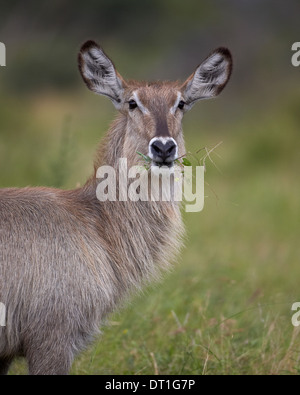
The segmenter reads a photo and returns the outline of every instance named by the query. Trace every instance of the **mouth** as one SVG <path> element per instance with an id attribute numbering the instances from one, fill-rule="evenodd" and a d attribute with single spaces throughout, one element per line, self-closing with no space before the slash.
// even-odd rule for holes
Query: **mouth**
<path id="1" fill-rule="evenodd" d="M 152 166 L 162 168 L 160 167 L 165 167 L 172 168 L 174 165 L 174 161 L 167 161 L 169 162 L 163 161 L 157 161 L 153 160 L 152 162 Z"/>

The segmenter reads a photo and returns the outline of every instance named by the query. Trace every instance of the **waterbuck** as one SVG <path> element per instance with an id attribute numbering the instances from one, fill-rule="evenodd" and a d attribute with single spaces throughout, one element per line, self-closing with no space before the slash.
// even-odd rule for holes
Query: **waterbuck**
<path id="1" fill-rule="evenodd" d="M 152 168 L 166 166 L 171 172 L 176 159 L 185 153 L 182 129 L 182 117 L 198 100 L 214 97 L 220 93 L 228 81 L 231 73 L 232 63 L 230 52 L 225 48 L 216 49 L 184 83 L 174 82 L 148 82 L 125 81 L 116 70 L 111 60 L 95 42 L 89 41 L 82 46 L 79 55 L 79 70 L 88 88 L 98 94 L 109 97 L 119 113 L 99 147 L 96 157 L 94 174 L 83 187 L 73 190 L 62 190 L 51 188 L 12 188 L 0 190 L 0 302 L 6 311 L 5 326 L 0 326 L 0 374 L 6 374 L 13 359 L 18 355 L 27 359 L 30 374 L 37 375 L 68 374 L 75 355 L 92 341 L 106 317 L 134 291 L 150 281 L 159 277 L 160 273 L 169 266 L 180 248 L 183 231 L 179 206 L 176 202 L 118 201 L 100 202 L 95 195 L 99 181 L 96 176 L 98 168 L 105 165 L 117 168 L 119 158 L 127 158 L 128 166 L 144 163 L 137 151 L 151 159 Z"/>

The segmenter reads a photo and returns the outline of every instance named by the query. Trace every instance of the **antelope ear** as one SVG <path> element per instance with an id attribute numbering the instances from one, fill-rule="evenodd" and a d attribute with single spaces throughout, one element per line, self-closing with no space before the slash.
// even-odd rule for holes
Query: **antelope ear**
<path id="1" fill-rule="evenodd" d="M 192 106 L 198 100 L 211 98 L 216 96 L 223 90 L 230 78 L 232 70 L 232 57 L 230 51 L 226 48 L 221 47 L 217 49 L 210 55 L 198 66 L 196 70 L 185 82 L 182 87 L 182 92 L 188 106 Z"/>
<path id="2" fill-rule="evenodd" d="M 123 99 L 123 95 L 125 82 L 117 72 L 112 62 L 97 43 L 93 41 L 87 41 L 81 48 L 78 57 L 78 64 L 81 75 L 88 88 L 98 94 L 106 96 L 110 98 L 117 109 L 120 109 Z"/>

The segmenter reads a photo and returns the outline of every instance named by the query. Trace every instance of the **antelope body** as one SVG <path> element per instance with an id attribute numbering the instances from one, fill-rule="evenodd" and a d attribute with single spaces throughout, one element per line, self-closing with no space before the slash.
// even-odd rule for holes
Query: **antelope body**
<path id="1" fill-rule="evenodd" d="M 74 358 L 95 336 L 106 317 L 133 292 L 149 281 L 156 279 L 175 257 L 181 245 L 183 230 L 179 205 L 173 202 L 109 202 L 100 202 L 95 195 L 98 182 L 96 175 L 97 168 L 103 165 L 117 166 L 118 158 L 127 158 L 129 166 L 141 163 L 137 151 L 149 156 L 152 160 L 152 167 L 166 165 L 171 169 L 177 157 L 184 154 L 184 143 L 181 124 L 183 114 L 198 100 L 215 96 L 224 88 L 230 76 L 232 63 L 229 51 L 221 47 L 210 55 L 183 84 L 176 82 L 164 82 L 144 83 L 124 80 L 116 71 L 112 62 L 95 42 L 89 41 L 83 45 L 79 54 L 79 66 L 82 77 L 92 91 L 109 97 L 119 111 L 119 115 L 102 141 L 96 157 L 94 174 L 83 187 L 73 190 L 61 190 L 49 188 L 0 189 L 0 301 L 6 308 L 6 326 L 0 327 L 0 374 L 6 374 L 13 359 L 17 356 L 26 357 L 30 374 L 68 374 Z"/>

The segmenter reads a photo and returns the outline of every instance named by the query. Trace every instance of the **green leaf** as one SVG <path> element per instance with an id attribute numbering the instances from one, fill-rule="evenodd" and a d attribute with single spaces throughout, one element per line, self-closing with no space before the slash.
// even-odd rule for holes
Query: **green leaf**
<path id="1" fill-rule="evenodd" d="M 182 160 L 182 164 L 185 166 L 192 166 L 191 162 L 186 158 L 183 158 Z"/>

